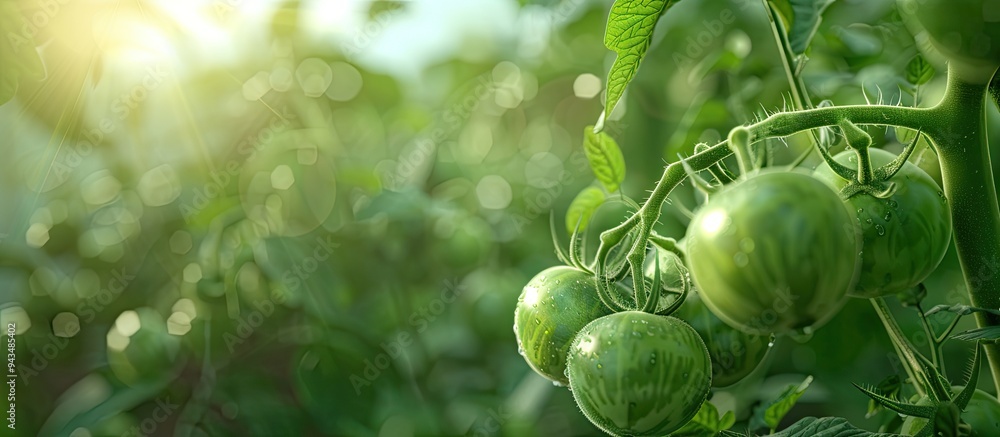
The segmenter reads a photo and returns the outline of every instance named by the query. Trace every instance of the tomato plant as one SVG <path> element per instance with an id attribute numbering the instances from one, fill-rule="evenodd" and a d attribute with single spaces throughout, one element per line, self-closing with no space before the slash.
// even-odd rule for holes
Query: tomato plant
<path id="1" fill-rule="evenodd" d="M 846 294 L 855 284 L 860 247 L 855 226 L 849 213 L 835 192 L 818 180 L 804 173 L 767 171 L 737 182 L 715 194 L 700 209 L 688 228 L 687 253 L 693 279 L 707 306 L 724 321 L 736 328 L 752 334 L 764 335 L 816 329 L 833 317 L 844 302 Z"/>
<path id="2" fill-rule="evenodd" d="M 570 385 L 577 403 L 585 415 L 599 428 L 614 435 L 656 436 L 671 433 L 687 423 L 698 411 L 709 391 L 712 375 L 710 358 L 704 343 L 694 329 L 676 318 L 639 312 L 621 312 L 597 319 L 585 326 L 576 337 L 570 349 L 567 367 Z"/>
<path id="3" fill-rule="evenodd" d="M 678 401 L 666 392 L 687 391 L 701 404 L 701 387 L 711 383 L 691 369 L 703 368 L 704 357 L 690 358 L 670 373 L 653 368 L 663 359 L 655 351 L 684 355 L 700 348 L 690 338 L 705 339 L 717 387 L 741 381 L 754 369 L 768 347 L 744 348 L 728 373 L 719 365 L 727 345 L 767 336 L 790 336 L 802 342 L 835 317 L 849 296 L 869 299 L 893 346 L 906 379 L 891 378 L 876 387 L 857 386 L 870 400 L 869 416 L 887 408 L 910 419 L 888 416 L 879 431 L 903 431 L 926 437 L 940 431 L 961 436 L 973 430 L 990 433 L 996 424 L 983 413 L 997 398 L 975 391 L 981 358 L 978 342 L 966 384 L 953 393 L 946 377 L 944 346 L 964 315 L 974 314 L 980 327 L 955 336 L 968 341 L 982 341 L 995 380 L 1000 388 L 1000 309 L 999 281 L 988 261 L 1000 257 L 1000 218 L 983 122 L 988 83 L 1000 65 L 995 5 L 982 1 L 899 1 L 899 8 L 925 49 L 938 51 L 948 60 L 947 87 L 939 103 L 926 109 L 881 102 L 852 105 L 812 102 L 803 72 L 810 43 L 828 2 L 763 1 L 791 95 L 784 109 L 733 127 L 717 145 L 698 144 L 690 155 L 668 164 L 642 204 L 620 193 L 625 179 L 624 159 L 616 141 L 604 131 L 652 42 L 654 26 L 676 3 L 617 0 L 611 8 L 604 44 L 618 55 L 610 68 L 603 112 L 584 132 L 584 149 L 600 188 L 590 186 L 573 199 L 566 222 L 572 235 L 568 253 L 557 245 L 558 258 L 594 276 L 597 298 L 613 314 L 596 319 L 577 333 L 567 361 L 569 380 L 577 405 L 597 427 L 613 435 L 645 435 L 680 430 L 680 435 L 729 433 L 734 420 L 720 418 L 712 397 L 695 411 L 695 403 Z M 924 307 L 928 281 L 941 263 L 953 238 L 972 305 Z M 586 259 L 580 232 L 599 205 L 614 196 L 635 208 L 622 222 L 602 232 L 592 259 Z M 757 409 L 747 426 L 776 432 L 780 422 L 812 380 L 808 378 Z M 776 435 L 869 435 L 837 417 L 802 419 Z M 929 358 L 911 341 L 884 299 L 893 295 L 918 313 Z M 914 106 L 919 106 L 919 88 L 933 77 L 934 68 L 918 53 L 905 66 L 905 79 Z M 654 230 L 665 203 L 689 218 L 681 243 Z M 783 140 L 808 131 L 805 152 L 787 164 L 774 159 L 774 138 Z M 874 148 L 870 125 L 895 127 L 902 149 L 898 154 Z M 686 179 L 702 194 L 691 208 L 670 197 Z M 909 159 L 922 140 L 924 145 L 918 163 L 940 177 L 941 185 Z M 816 154 L 822 161 L 812 173 L 797 168 Z M 951 313 L 952 321 L 943 332 L 929 320 Z M 894 396 L 913 392 L 916 404 L 901 403 Z M 690 339 L 663 343 L 664 332 Z M 663 326 L 655 335 L 642 336 L 645 326 Z M 678 411 L 674 416 L 650 415 L 659 409 Z M 840 142 L 848 151 L 830 156 Z M 631 285 L 630 293 L 621 293 L 621 284 Z M 971 428 L 958 418 L 967 414 Z M 653 375 L 641 377 L 642 367 Z"/>

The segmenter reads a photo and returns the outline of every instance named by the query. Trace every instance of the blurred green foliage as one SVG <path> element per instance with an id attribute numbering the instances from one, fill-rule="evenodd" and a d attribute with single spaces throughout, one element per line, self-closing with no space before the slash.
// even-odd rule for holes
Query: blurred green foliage
<path id="1" fill-rule="evenodd" d="M 556 262 L 549 231 L 550 213 L 560 222 L 576 193 L 595 182 L 582 148 L 584 127 L 593 124 L 602 109 L 602 83 L 615 55 L 601 44 L 609 2 L 587 0 L 351 3 L 206 1 L 195 6 L 145 1 L 116 9 L 107 2 L 45 2 L 1 0 L 3 9 L 20 9 L 22 19 L 0 19 L 3 34 L 33 33 L 24 56 L 0 51 L 0 75 L 18 71 L 12 100 L 0 106 L 0 133 L 6 154 L 0 165 L 0 320 L 17 324 L 17 428 L 24 435 L 446 435 L 597 435 L 568 393 L 535 375 L 518 354 L 512 329 L 515 301 L 527 279 Z M 747 0 L 713 1 L 681 1 L 659 22 L 648 56 L 605 129 L 621 146 L 629 173 L 621 192 L 640 199 L 659 177 L 663 163 L 691 153 L 698 142 L 716 143 L 731 128 L 784 107 L 788 90 L 762 4 Z M 850 382 L 874 384 L 902 371 L 867 301 L 852 300 L 837 317 L 805 343 L 779 338 L 764 366 L 742 384 L 716 391 L 713 403 L 745 423 L 760 404 L 810 374 L 816 379 L 783 423 L 810 415 L 839 415 L 872 430 L 887 416 L 864 419 L 868 401 Z M 803 74 L 815 101 L 915 103 L 904 87 L 905 66 L 917 52 L 891 1 L 841 0 L 828 8 Z M 953 252 L 928 282 L 926 305 L 966 302 Z M 808 145 L 805 136 L 769 145 L 773 162 L 789 162 Z M 628 209 L 612 203 L 598 210 L 589 238 L 620 221 Z M 658 224 L 659 233 L 680 239 L 688 218 L 671 207 Z M 970 354 L 969 346 L 952 342 L 944 350 L 953 379 Z M 903 326 L 918 346 L 926 344 L 915 312 L 896 307 Z M 918 104 L 931 104 L 943 90 L 943 74 L 920 89 Z M 701 196 L 685 183 L 671 202 L 694 209 Z M 36 51 L 46 66 L 43 80 L 22 73 Z M 893 131 L 871 130 L 877 144 L 901 149 Z M 994 144 L 1000 144 L 1000 114 L 991 106 L 989 118 Z M 722 25 L 723 11 L 736 18 Z"/>

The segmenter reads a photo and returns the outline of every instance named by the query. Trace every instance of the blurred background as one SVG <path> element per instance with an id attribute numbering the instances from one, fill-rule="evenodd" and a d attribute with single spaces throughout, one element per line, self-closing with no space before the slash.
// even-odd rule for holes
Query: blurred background
<path id="1" fill-rule="evenodd" d="M 602 45 L 609 0 L 331 0 L 0 0 L 0 96 L 9 101 L 0 106 L 0 322 L 17 324 L 17 432 L 21 435 L 153 435 L 552 436 L 599 435 L 575 406 L 570 392 L 536 376 L 518 354 L 512 329 L 514 306 L 525 282 L 556 262 L 549 225 L 550 215 L 560 224 L 575 193 L 595 182 L 582 150 L 583 130 L 601 114 L 605 75 L 615 55 Z M 664 163 L 691 153 L 696 142 L 717 143 L 733 127 L 784 107 L 789 90 L 761 1 L 679 1 L 659 23 L 653 46 L 607 129 L 622 147 L 629 173 L 622 192 L 640 200 L 658 179 Z M 837 415 L 874 430 L 888 413 L 866 419 L 867 398 L 849 383 L 875 383 L 902 371 L 868 301 L 852 300 L 836 318 L 809 339 L 778 338 L 763 365 L 745 382 L 715 392 L 712 402 L 750 424 L 757 405 L 811 374 L 816 379 L 785 423 L 810 415 Z M 943 91 L 943 69 L 914 96 L 902 72 L 917 50 L 890 0 L 838 0 L 827 10 L 803 72 L 814 102 L 933 104 Z M 925 307 L 967 299 L 953 252 L 929 281 Z M 790 161 L 808 146 L 808 137 L 799 135 L 770 145 L 774 162 Z M 945 349 L 950 375 L 958 383 L 972 349 L 953 341 Z M 666 236 L 682 238 L 688 217 L 667 206 L 657 229 Z M 599 211 L 590 238 L 624 218 L 626 210 L 612 203 Z M 917 346 L 928 345 L 915 312 L 892 303 Z M 695 208 L 698 197 L 687 183 L 674 193 L 674 202 Z M 899 151 L 896 131 L 872 129 L 877 143 Z M 993 144 L 1000 144 L 1000 115 L 989 105 Z M 950 320 L 944 316 L 930 321 L 941 330 Z M 993 387 L 988 371 L 980 386 Z"/>

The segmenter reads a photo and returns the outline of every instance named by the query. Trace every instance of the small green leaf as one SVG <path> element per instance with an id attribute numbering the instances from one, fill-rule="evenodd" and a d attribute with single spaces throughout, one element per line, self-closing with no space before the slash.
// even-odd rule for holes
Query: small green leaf
<path id="1" fill-rule="evenodd" d="M 595 133 L 592 126 L 586 126 L 585 131 L 584 149 L 592 170 L 596 177 L 609 192 L 614 192 L 618 190 L 625 177 L 625 162 L 621 151 L 614 139 L 604 132 Z"/>
<path id="2" fill-rule="evenodd" d="M 671 434 L 671 437 L 714 437 L 722 431 L 731 427 L 735 422 L 735 417 L 732 411 L 728 412 L 720 418 L 716 407 L 710 401 L 705 401 L 692 420 L 675 432 Z"/>
<path id="3" fill-rule="evenodd" d="M 816 32 L 822 19 L 822 14 L 835 0 L 768 0 L 769 4 L 778 14 L 782 19 L 793 55 L 797 56 L 804 54 Z"/>
<path id="4" fill-rule="evenodd" d="M 906 80 L 911 84 L 915 86 L 919 86 L 927 83 L 935 76 L 935 68 L 918 52 L 908 63 L 906 69 Z"/>
<path id="5" fill-rule="evenodd" d="M 600 189 L 592 186 L 588 186 L 579 192 L 573 200 L 568 208 L 566 218 L 566 228 L 568 232 L 573 233 L 579 222 L 579 231 L 584 231 L 592 216 L 596 210 L 605 200 L 605 193 Z"/>
<path id="6" fill-rule="evenodd" d="M 981 340 L 985 342 L 994 342 L 1000 339 L 1000 326 L 986 326 L 988 327 L 979 328 L 966 331 L 953 335 L 952 338 L 968 341 L 974 341 Z"/>
<path id="7" fill-rule="evenodd" d="M 813 379 L 812 376 L 808 376 L 801 384 L 795 385 L 790 385 L 774 400 L 764 409 L 762 416 L 763 421 L 766 426 L 771 429 L 775 429 L 783 418 L 788 413 L 811 383 Z"/>
<path id="8" fill-rule="evenodd" d="M 943 311 L 955 313 L 961 315 L 968 315 L 977 312 L 983 312 L 996 315 L 1000 315 L 1000 311 L 990 309 L 973 307 L 960 304 L 956 304 L 952 305 L 938 305 L 933 307 L 924 314 L 927 316 Z"/>
<path id="9" fill-rule="evenodd" d="M 879 433 L 874 433 L 857 428 L 845 419 L 837 417 L 826 417 L 822 418 L 806 417 L 793 424 L 784 430 L 780 432 L 773 434 L 769 437 L 897 437 L 899 434 Z"/>
<path id="10" fill-rule="evenodd" d="M 654 28 L 661 15 L 679 0 L 615 0 L 610 12 L 604 42 L 606 47 L 616 53 L 617 57 L 609 71 L 604 113 L 610 115 L 623 94 L 625 89 L 638 70 L 639 64 L 650 46 Z"/>

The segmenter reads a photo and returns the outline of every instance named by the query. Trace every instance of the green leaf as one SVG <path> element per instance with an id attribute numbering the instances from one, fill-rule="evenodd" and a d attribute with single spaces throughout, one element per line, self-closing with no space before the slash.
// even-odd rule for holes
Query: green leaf
<path id="1" fill-rule="evenodd" d="M 848 422 L 847 419 L 835 417 L 827 417 L 821 418 L 807 417 L 802 419 L 780 432 L 771 435 L 771 437 L 894 437 L 898 434 L 880 433 L 874 433 L 857 428 Z"/>
<path id="2" fill-rule="evenodd" d="M 596 210 L 604 201 L 606 197 L 604 191 L 596 187 L 588 186 L 579 192 L 573 200 L 568 208 L 566 219 L 566 230 L 572 234 L 578 223 L 580 233 L 585 230 L 593 214 Z"/>
<path id="3" fill-rule="evenodd" d="M 685 425 L 670 436 L 673 437 L 714 437 L 722 431 L 732 427 L 735 422 L 735 416 L 733 412 L 729 411 L 720 418 L 715 405 L 706 400 L 694 417 Z"/>
<path id="4" fill-rule="evenodd" d="M 980 340 L 988 342 L 994 342 L 1000 339 L 1000 326 L 986 326 L 988 327 L 979 328 L 966 331 L 953 335 L 952 338 L 969 341 L 975 341 Z"/>
<path id="5" fill-rule="evenodd" d="M 804 54 L 817 30 L 822 19 L 822 14 L 835 0 L 768 0 L 769 4 L 778 14 L 782 19 L 793 54 L 798 55 Z"/>
<path id="6" fill-rule="evenodd" d="M 621 151 L 614 139 L 604 132 L 595 133 L 592 126 L 586 126 L 585 131 L 584 149 L 591 167 L 596 177 L 609 192 L 614 192 L 618 190 L 625 177 L 625 162 Z"/>
<path id="7" fill-rule="evenodd" d="M 625 89 L 638 70 L 639 64 L 650 46 L 654 28 L 661 15 L 679 0 L 615 0 L 610 12 L 604 42 L 606 47 L 616 53 L 617 57 L 608 74 L 604 115 L 610 115 L 623 94 Z M 598 125 L 598 130 L 602 129 L 604 114 Z"/>
<path id="8" fill-rule="evenodd" d="M 776 429 L 780 422 L 791 409 L 811 383 L 813 379 L 812 376 L 808 376 L 801 384 L 795 385 L 789 385 L 775 400 L 771 401 L 763 411 L 760 418 L 769 429 Z"/>
<path id="9" fill-rule="evenodd" d="M 935 69 L 919 52 L 908 62 L 906 69 L 906 80 L 911 84 L 915 86 L 920 86 L 930 81 L 935 76 Z"/>

